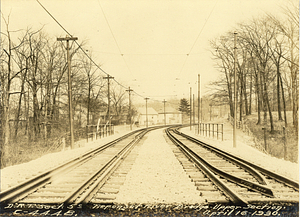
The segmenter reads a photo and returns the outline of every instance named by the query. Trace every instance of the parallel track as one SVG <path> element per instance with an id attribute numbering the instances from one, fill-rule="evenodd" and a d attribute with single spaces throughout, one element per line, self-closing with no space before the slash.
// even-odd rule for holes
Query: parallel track
<path id="1" fill-rule="evenodd" d="M 266 202 L 298 202 L 299 192 L 299 185 L 295 182 L 258 166 L 245 160 L 225 152 L 178 131 L 178 129 L 172 129 L 168 128 L 166 132 L 168 136 L 193 163 L 201 170 L 205 173 L 205 175 L 209 180 L 203 180 L 203 183 L 213 182 L 216 187 L 226 195 L 228 199 L 235 203 Z"/>
<path id="2" fill-rule="evenodd" d="M 153 128 L 142 129 L 129 133 L 115 140 L 73 159 L 53 169 L 47 171 L 24 182 L 0 193 L 0 202 L 4 204 L 9 203 L 26 203 L 59 204 L 59 203 L 70 204 L 87 203 L 89 198 L 102 186 L 109 177 L 122 162 L 130 152 L 131 150 L 147 132 L 161 127 L 151 127 Z"/>
<path id="3" fill-rule="evenodd" d="M 4 204 L 11 203 L 16 203 L 31 204 L 35 203 L 44 204 L 75 204 L 100 203 L 113 202 L 118 191 L 112 186 L 121 185 L 134 160 L 130 160 L 124 164 L 123 162 L 127 157 L 133 148 L 147 132 L 162 127 L 153 127 L 151 128 L 143 129 L 129 133 L 124 136 L 73 159 L 53 169 L 47 171 L 5 191 L 0 193 L 0 202 Z M 197 187 L 206 202 L 213 203 L 226 203 L 231 201 L 235 204 L 242 204 L 268 202 L 298 202 L 299 192 L 299 185 L 295 182 L 258 166 L 243 159 L 227 153 L 180 132 L 177 127 L 167 128 L 166 133 L 171 140 L 176 146 L 173 151 L 185 170 Z"/>

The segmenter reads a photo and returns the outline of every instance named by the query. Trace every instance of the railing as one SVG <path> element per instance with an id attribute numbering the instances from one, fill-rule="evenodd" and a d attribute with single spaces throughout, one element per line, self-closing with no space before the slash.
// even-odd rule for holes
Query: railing
<path id="1" fill-rule="evenodd" d="M 254 147 L 262 152 L 266 153 L 267 155 L 266 146 L 266 145 L 262 143 L 259 139 L 257 139 L 249 128 L 243 121 L 237 120 L 236 125 L 237 129 L 240 129 L 249 136 L 252 137 L 255 144 L 255 146 Z M 233 126 L 234 119 L 228 112 L 228 120 Z"/>
<path id="2" fill-rule="evenodd" d="M 201 135 L 210 137 L 219 139 L 220 135 L 223 142 L 224 131 L 223 128 L 223 122 L 222 124 L 214 123 L 199 123 L 199 125 L 197 124 L 195 129 L 197 134 L 198 132 L 200 136 Z"/>
<path id="3" fill-rule="evenodd" d="M 246 134 L 250 136 L 253 137 L 253 133 L 252 132 L 244 122 L 242 121 L 237 120 L 237 129 L 241 129 L 243 132 L 248 133 Z M 228 115 L 228 119 L 232 126 L 233 124 L 233 122 L 234 120 L 232 116 L 231 117 L 229 113 Z"/>
<path id="4" fill-rule="evenodd" d="M 102 137 L 109 135 L 113 135 L 114 133 L 114 125 L 110 124 L 102 124 L 100 125 L 87 125 L 86 128 L 86 137 L 88 143 L 89 139 L 93 140 L 92 141 Z"/>
<path id="5" fill-rule="evenodd" d="M 259 139 L 255 136 L 254 135 L 247 125 L 242 121 L 237 121 L 237 129 L 240 129 L 248 135 L 252 137 L 255 144 L 255 148 L 266 154 L 269 154 L 270 150 L 269 150 L 267 142 L 267 138 L 266 127 L 264 127 L 262 128 L 264 136 L 263 135 L 263 140 Z M 283 145 L 283 157 L 284 159 L 288 159 L 287 154 L 287 142 L 286 128 L 284 127 L 278 127 L 278 128 L 274 130 L 278 132 L 282 135 Z M 233 125 L 233 117 L 229 114 L 228 113 L 228 118 L 229 122 Z"/>

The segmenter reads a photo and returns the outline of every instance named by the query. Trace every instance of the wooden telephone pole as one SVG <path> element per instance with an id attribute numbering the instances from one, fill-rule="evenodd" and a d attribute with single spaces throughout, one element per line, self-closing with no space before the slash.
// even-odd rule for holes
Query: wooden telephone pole
<path id="1" fill-rule="evenodd" d="M 70 144 L 72 150 L 74 147 L 74 137 L 73 120 L 72 103 L 72 89 L 71 72 L 71 61 L 69 51 L 69 40 L 74 41 L 79 39 L 76 37 L 71 37 L 67 36 L 64 38 L 57 38 L 57 41 L 65 41 L 67 42 L 67 46 L 66 48 L 67 52 L 68 70 L 68 98 L 69 104 L 68 102 L 69 108 L 69 120 L 70 138 Z"/>
<path id="2" fill-rule="evenodd" d="M 190 131 L 192 127 L 192 87 L 190 87 Z"/>
<path id="3" fill-rule="evenodd" d="M 108 116 L 109 130 L 109 134 L 111 134 L 111 125 L 110 110 L 110 79 L 114 79 L 114 77 L 113 77 L 109 75 L 106 77 L 103 78 L 108 80 L 108 112 L 107 110 Z"/>
<path id="4" fill-rule="evenodd" d="M 130 130 L 132 130 L 132 122 L 131 118 L 132 120 L 131 111 L 131 91 L 133 91 L 132 88 L 131 90 L 129 86 L 128 90 L 125 91 L 128 91 L 129 95 L 129 112 L 130 126 Z"/>
<path id="5" fill-rule="evenodd" d="M 148 128 L 148 114 L 147 101 L 150 99 L 146 97 L 145 99 L 146 101 L 146 128 Z"/>
<path id="6" fill-rule="evenodd" d="M 202 122 L 202 120 L 200 120 L 200 96 L 201 98 L 200 93 L 200 74 L 198 74 L 198 134 L 200 134 L 200 122 Z"/>
<path id="7" fill-rule="evenodd" d="M 164 102 L 164 125 L 166 125 L 166 117 L 165 104 L 167 102 L 164 98 L 163 104 Z"/>
<path id="8" fill-rule="evenodd" d="M 237 49 L 236 45 L 237 39 L 237 32 L 234 32 L 234 116 L 233 133 L 233 148 L 236 148 L 236 134 L 237 116 L 237 71 L 236 67 L 237 59 Z"/>

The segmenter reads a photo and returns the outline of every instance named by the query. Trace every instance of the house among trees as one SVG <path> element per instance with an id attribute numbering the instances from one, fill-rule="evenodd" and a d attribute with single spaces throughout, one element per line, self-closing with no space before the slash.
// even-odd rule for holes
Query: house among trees
<path id="1" fill-rule="evenodd" d="M 158 124 L 158 112 L 153 109 L 154 108 L 148 107 L 147 110 L 148 122 L 148 126 L 154 125 Z M 141 107 L 137 109 L 138 114 L 135 122 L 138 122 L 139 126 L 146 126 L 146 107 Z"/>
<path id="2" fill-rule="evenodd" d="M 162 108 L 158 110 L 158 122 L 159 124 L 163 124 L 165 123 L 164 119 L 166 118 L 166 124 L 181 124 L 182 122 L 182 113 L 174 108 L 172 107 L 166 107 L 165 110 Z"/>
<path id="3" fill-rule="evenodd" d="M 166 124 L 178 124 L 182 123 L 182 113 L 174 108 L 170 107 L 167 107 L 165 110 L 166 115 L 165 115 L 164 114 L 164 108 L 160 109 L 157 111 L 151 107 L 148 107 L 147 109 L 148 121 L 148 126 L 160 124 L 158 125 L 161 125 L 165 123 L 164 120 L 165 116 L 166 116 Z M 142 107 L 138 109 L 137 108 L 138 114 L 135 122 L 138 122 L 139 126 L 146 126 L 146 108 L 144 107 Z"/>

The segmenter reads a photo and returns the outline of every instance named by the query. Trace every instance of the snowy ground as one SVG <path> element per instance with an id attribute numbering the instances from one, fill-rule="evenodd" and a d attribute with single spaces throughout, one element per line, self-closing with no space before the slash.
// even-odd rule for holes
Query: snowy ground
<path id="1" fill-rule="evenodd" d="M 219 136 L 219 141 L 215 138 L 210 137 L 210 138 L 202 135 L 198 135 L 195 128 L 190 129 L 190 127 L 186 127 L 181 129 L 182 132 L 199 139 L 204 142 L 219 148 L 223 150 L 241 157 L 251 162 L 259 165 L 265 168 L 299 182 L 299 163 L 294 163 L 273 157 L 269 155 L 263 153 L 250 146 L 255 146 L 252 138 L 237 128 L 237 137 L 236 148 L 233 148 L 233 143 L 232 139 L 233 131 L 232 126 L 225 120 L 217 122 L 220 123 L 224 123 L 224 139 L 222 142 Z"/>
<path id="2" fill-rule="evenodd" d="M 116 201 L 120 203 L 161 203 L 172 204 L 176 203 L 193 204 L 201 202 L 201 197 L 194 184 L 187 175 L 173 153 L 170 147 L 166 142 L 163 136 L 163 129 L 152 131 L 146 135 L 146 139 L 140 147 L 139 154 L 133 166 L 127 175 L 125 183 L 121 187 Z"/>
<path id="3" fill-rule="evenodd" d="M 87 143 L 85 139 L 77 142 L 75 144 L 76 147 L 80 147 L 72 150 L 65 150 L 60 152 L 48 154 L 41 157 L 35 160 L 25 163 L 7 167 L 1 170 L 0 174 L 1 178 L 1 192 L 8 188 L 16 185 L 32 177 L 33 176 L 50 169 L 60 164 L 76 157 L 99 146 L 103 145 L 129 132 L 130 130 L 129 126 L 115 126 L 115 134 L 110 136 L 105 137 L 97 140 L 91 141 Z M 135 130 L 136 128 L 132 129 Z"/>
<path id="4" fill-rule="evenodd" d="M 199 196 L 196 191 L 194 185 L 190 181 L 177 160 L 169 146 L 164 140 L 162 134 L 162 130 L 156 130 L 150 133 L 154 136 L 145 135 L 148 137 L 140 148 L 139 156 L 137 157 L 136 161 L 128 175 L 126 182 L 120 191 L 120 196 L 118 200 L 125 202 L 130 195 L 130 201 L 161 203 L 168 203 L 177 202 L 188 203 L 199 202 Z M 129 127 L 122 126 L 116 128 L 114 135 L 86 143 L 82 141 L 79 148 L 46 155 L 38 159 L 22 164 L 8 167 L 1 170 L 1 191 L 17 184 L 33 176 L 58 165 L 94 148 L 102 145 L 130 131 Z M 248 145 L 253 141 L 250 137 L 238 130 L 237 141 L 237 146 L 234 150 L 232 147 L 232 127 L 224 122 L 224 141 L 219 140 L 196 135 L 194 129 L 190 131 L 189 127 L 183 128 L 182 131 L 192 136 L 197 137 L 205 142 L 242 157 L 252 162 L 297 181 L 299 180 L 299 175 L 298 164 L 289 162 L 266 155 Z"/>

